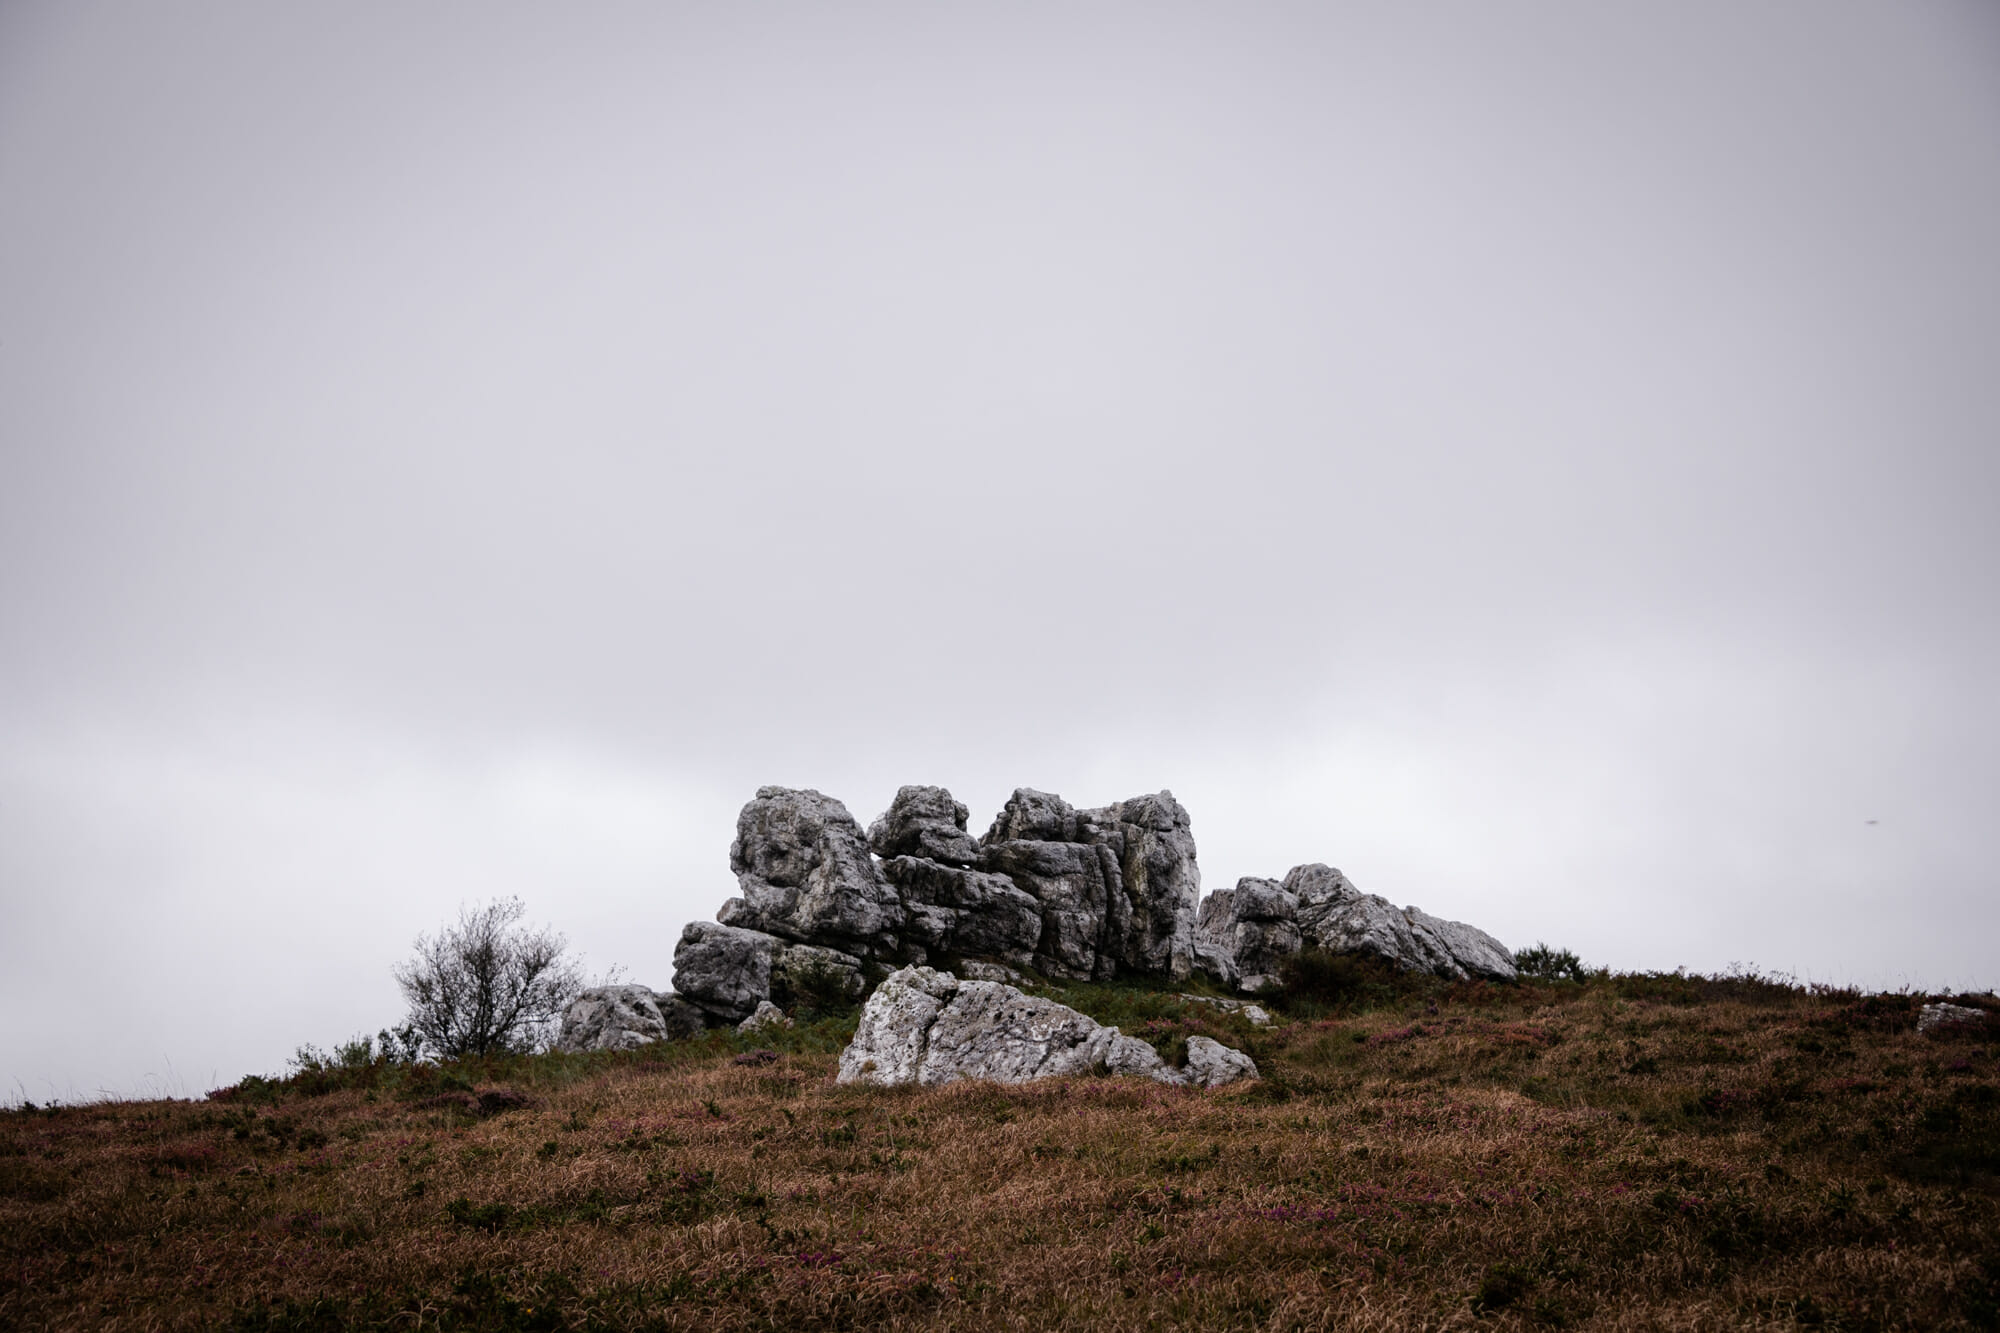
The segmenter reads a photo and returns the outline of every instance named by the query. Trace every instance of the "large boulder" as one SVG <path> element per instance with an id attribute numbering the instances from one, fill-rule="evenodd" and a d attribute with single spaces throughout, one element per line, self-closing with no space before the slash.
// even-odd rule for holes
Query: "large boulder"
<path id="1" fill-rule="evenodd" d="M 1189 814 L 1170 791 L 1132 798 L 1101 809 L 1082 812 L 1082 840 L 1113 849 L 1120 872 L 1109 896 L 1103 954 L 1121 971 L 1186 979 L 1195 965 L 1193 935 L 1200 896 L 1200 877 Z"/>
<path id="2" fill-rule="evenodd" d="M 1034 964 L 1049 975 L 1070 979 L 1107 979 L 1122 972 L 1185 978 L 1195 964 L 1194 928 L 1199 899 L 1199 874 L 1188 814 L 1169 791 L 1135 798 L 1099 809 L 1079 811 L 1054 794 L 1023 788 L 1013 793 L 982 840 L 984 869 L 1006 875 L 1041 904 L 1043 929 Z"/>
<path id="3" fill-rule="evenodd" d="M 906 944 L 916 944 L 931 952 L 999 959 L 1017 966 L 1030 966 L 1043 933 L 1042 905 L 1007 876 L 911 856 L 898 856 L 883 863 L 884 876 L 897 888 L 904 902 Z"/>
<path id="4" fill-rule="evenodd" d="M 676 995 L 661 995 L 642 985 L 614 985 L 586 989 L 565 1008 L 555 1049 L 567 1052 L 631 1049 L 656 1042 L 684 1038 L 700 1033 L 707 1026 L 703 1012 Z"/>
<path id="5" fill-rule="evenodd" d="M 741 812 L 730 856 L 742 896 L 728 900 L 716 915 L 723 924 L 799 941 L 823 944 L 862 956 L 895 957 L 900 953 L 904 914 L 899 897 L 881 874 L 859 826 L 841 802 L 813 790 L 763 787 Z"/>
<path id="6" fill-rule="evenodd" d="M 858 999 L 865 989 L 860 958 L 831 948 L 794 943 L 766 933 L 712 922 L 689 922 L 676 949 L 674 984 L 677 993 L 717 1021 L 737 1023 L 754 1014 L 765 1000 L 788 1004 L 801 998 Z"/>
<path id="7" fill-rule="evenodd" d="M 1297 898 L 1278 881 L 1246 876 L 1231 890 L 1219 890 L 1204 898 L 1194 931 L 1197 963 L 1221 982 L 1251 991 L 1266 990 L 1278 984 L 1278 974 L 1284 962 L 1302 948 L 1302 935 L 1297 922 Z"/>
<path id="8" fill-rule="evenodd" d="M 999 982 L 966 980 L 926 967 L 907 967 L 885 979 L 865 1005 L 854 1040 L 842 1054 L 837 1079 L 840 1083 L 935 1086 L 969 1078 L 1018 1083 L 1041 1078 L 1105 1073 L 1142 1075 L 1167 1084 L 1203 1086 L 1257 1074 L 1250 1058 L 1203 1038 L 1191 1038 L 1189 1069 L 1169 1067 L 1151 1046 L 1053 1001 L 1031 996 Z"/>
<path id="9" fill-rule="evenodd" d="M 1068 841 L 1023 840 L 993 842 L 985 848 L 985 868 L 1005 877 L 1039 904 L 1040 932 L 1031 965 L 1048 976 L 1072 980 L 1102 979 L 1111 973 L 1103 952 L 1108 904 L 1120 874 L 1116 857 L 1111 848 Z"/>
<path id="10" fill-rule="evenodd" d="M 914 857 L 950 866 L 973 866 L 980 860 L 980 843 L 967 832 L 968 808 L 943 787 L 909 785 L 899 789 L 888 811 L 870 826 L 867 839 L 871 850 L 885 861 L 900 857 Z"/>
<path id="11" fill-rule="evenodd" d="M 1320 863 L 1293 867 L 1281 887 L 1296 900 L 1296 920 L 1304 942 L 1335 952 L 1373 954 L 1405 968 L 1457 980 L 1474 976 L 1509 980 L 1517 976 L 1511 953 L 1499 940 L 1469 924 L 1437 918 L 1414 907 L 1398 908 L 1380 896 L 1359 892 L 1342 872 Z"/>

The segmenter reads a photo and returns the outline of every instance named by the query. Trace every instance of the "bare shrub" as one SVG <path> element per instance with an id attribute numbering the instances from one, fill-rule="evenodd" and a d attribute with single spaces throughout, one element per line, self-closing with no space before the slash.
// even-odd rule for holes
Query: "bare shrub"
<path id="1" fill-rule="evenodd" d="M 457 923 L 416 939 L 416 957 L 393 970 L 410 1008 L 407 1024 L 423 1053 L 442 1059 L 544 1050 L 565 1007 L 586 984 L 580 967 L 563 957 L 568 941 L 549 927 L 532 930 L 517 925 L 525 910 L 519 898 L 506 898 L 478 909 L 462 908 Z"/>

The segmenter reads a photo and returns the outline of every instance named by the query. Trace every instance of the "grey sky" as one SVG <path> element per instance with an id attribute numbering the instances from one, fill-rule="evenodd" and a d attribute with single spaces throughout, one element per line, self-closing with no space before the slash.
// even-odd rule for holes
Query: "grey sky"
<path id="1" fill-rule="evenodd" d="M 721 903 L 734 812 L 761 782 L 818 786 L 870 820 L 902 781 L 944 782 L 984 820 L 1019 783 L 1095 804 L 1168 785 L 1192 810 L 1208 888 L 1325 859 L 1374 892 L 1624 968 L 1758 964 L 1861 985 L 1993 986 L 2000 611 L 2000 16 L 1986 3 L 1761 5 L 337 6 L 0 6 L 0 1063 L 11 1096 L 209 1087 L 399 1016 L 389 966 L 460 903 L 515 891 L 602 966 L 664 986 L 679 925 Z"/>

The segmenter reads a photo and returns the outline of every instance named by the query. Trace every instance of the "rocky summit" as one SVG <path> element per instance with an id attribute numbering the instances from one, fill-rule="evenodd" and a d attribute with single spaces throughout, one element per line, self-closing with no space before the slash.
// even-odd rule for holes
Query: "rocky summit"
<path id="1" fill-rule="evenodd" d="M 766 786 L 742 809 L 728 856 L 739 887 L 710 921 L 690 922 L 676 948 L 673 992 L 658 994 L 631 986 L 588 992 L 566 1017 L 559 1044 L 568 1049 L 602 1049 L 670 1039 L 701 1025 L 741 1024 L 770 1003 L 783 1010 L 805 999 L 855 1001 L 867 995 L 871 979 L 908 966 L 941 965 L 964 977 L 1013 978 L 1026 971 L 1059 981 L 1107 981 L 1126 976 L 1183 981 L 1198 972 L 1248 995 L 1274 987 L 1286 960 L 1304 948 L 1373 955 L 1402 968 L 1454 979 L 1514 977 L 1511 953 L 1487 932 L 1359 891 L 1339 870 L 1317 863 L 1294 867 L 1281 879 L 1250 877 L 1203 897 L 1190 815 L 1168 790 L 1096 808 L 1074 808 L 1060 796 L 1024 787 L 1013 793 L 982 836 L 969 832 L 969 809 L 940 786 L 905 786 L 866 831 L 840 801 L 813 790 Z"/>

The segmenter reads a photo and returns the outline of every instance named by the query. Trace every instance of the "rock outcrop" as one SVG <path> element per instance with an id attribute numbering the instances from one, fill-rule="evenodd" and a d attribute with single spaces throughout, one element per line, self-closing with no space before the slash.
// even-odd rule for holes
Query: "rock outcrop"
<path id="1" fill-rule="evenodd" d="M 1221 982 L 1252 992 L 1275 988 L 1283 961 L 1302 948 L 1302 936 L 1297 921 L 1298 898 L 1276 880 L 1245 877 L 1232 889 L 1215 891 L 1203 901 L 1196 923 L 1196 950 L 1198 962 Z"/>
<path id="2" fill-rule="evenodd" d="M 1189 1061 L 1185 1070 L 1169 1067 L 1150 1045 L 1067 1007 L 998 982 L 964 980 L 928 967 L 912 966 L 896 971 L 877 988 L 864 1007 L 854 1040 L 842 1054 L 837 1080 L 842 1083 L 935 1086 L 969 1078 L 1016 1084 L 1041 1078 L 1097 1074 L 1142 1075 L 1164 1083 L 1205 1087 L 1257 1074 L 1251 1058 L 1200 1036 L 1188 1039 Z"/>
<path id="3" fill-rule="evenodd" d="M 697 1034 L 707 1026 L 705 1015 L 686 1001 L 672 994 L 661 995 L 641 985 L 615 985 L 586 989 L 565 1009 L 555 1049 L 568 1052 L 632 1049 L 658 1041 L 680 1039 Z"/>
<path id="4" fill-rule="evenodd" d="M 1041 932 L 1031 964 L 1046 974 L 1072 980 L 1108 979 L 1122 973 L 1186 978 L 1195 966 L 1194 928 L 1200 881 L 1189 815 L 1168 790 L 1081 812 L 1055 795 L 1022 787 L 1014 792 L 982 840 L 983 866 L 1010 879 L 1040 904 Z"/>
<path id="5" fill-rule="evenodd" d="M 952 866 L 975 866 L 980 858 L 980 843 L 966 830 L 970 810 L 942 787 L 913 785 L 900 788 L 889 809 L 868 830 L 868 844 L 875 854 L 885 861 L 907 856 Z"/>
<path id="6" fill-rule="evenodd" d="M 1943 1002 L 1921 1005 L 1917 1022 L 1918 1033 L 1930 1034 L 1944 1030 L 1961 1029 L 1969 1025 L 1984 1025 L 1988 1022 L 1987 1010 Z"/>
<path id="7" fill-rule="evenodd" d="M 763 932 L 697 920 L 687 925 L 675 952 L 674 989 L 716 1022 L 737 1023 L 751 1016 L 764 1001 L 786 1004 L 808 995 L 859 999 L 865 989 L 861 958 L 822 946 L 794 943 Z"/>
<path id="8" fill-rule="evenodd" d="M 1510 951 L 1491 935 L 1468 924 L 1440 919 L 1413 907 L 1398 908 L 1380 896 L 1362 893 L 1338 870 L 1316 863 L 1292 868 L 1281 887 L 1296 900 L 1296 920 L 1305 941 L 1332 952 L 1372 953 L 1404 968 L 1455 979 L 1474 976 L 1509 980 L 1517 975 Z"/>
<path id="9" fill-rule="evenodd" d="M 859 827 L 841 802 L 812 790 L 763 787 L 741 813 L 729 859 L 742 895 L 725 902 L 716 917 L 724 924 L 800 942 L 817 943 L 864 957 L 898 957 L 905 918 L 900 898 L 882 874 Z"/>
<path id="10" fill-rule="evenodd" d="M 1448 977 L 1513 977 L 1512 955 L 1487 933 L 1359 892 L 1340 872 L 1321 864 L 1297 866 L 1281 881 L 1250 877 L 1203 899 L 1190 815 L 1168 790 L 1086 810 L 1034 788 L 1016 788 L 982 837 L 970 836 L 967 807 L 941 786 L 904 786 L 866 834 L 841 802 L 814 790 L 764 786 L 741 811 L 729 856 L 741 892 L 722 904 L 715 921 L 688 924 L 675 951 L 675 995 L 614 1001 L 593 991 L 564 1021 L 584 1050 L 669 1038 L 701 1022 L 740 1024 L 768 1006 L 862 998 L 870 970 L 928 962 L 1031 971 L 1062 980 L 1099 981 L 1125 976 L 1183 979 L 1197 971 L 1251 994 L 1274 986 L 1286 959 L 1305 947 L 1374 954 L 1400 966 Z M 1045 1058 L 1061 1065 L 1069 1048 L 1052 1037 Z"/>

